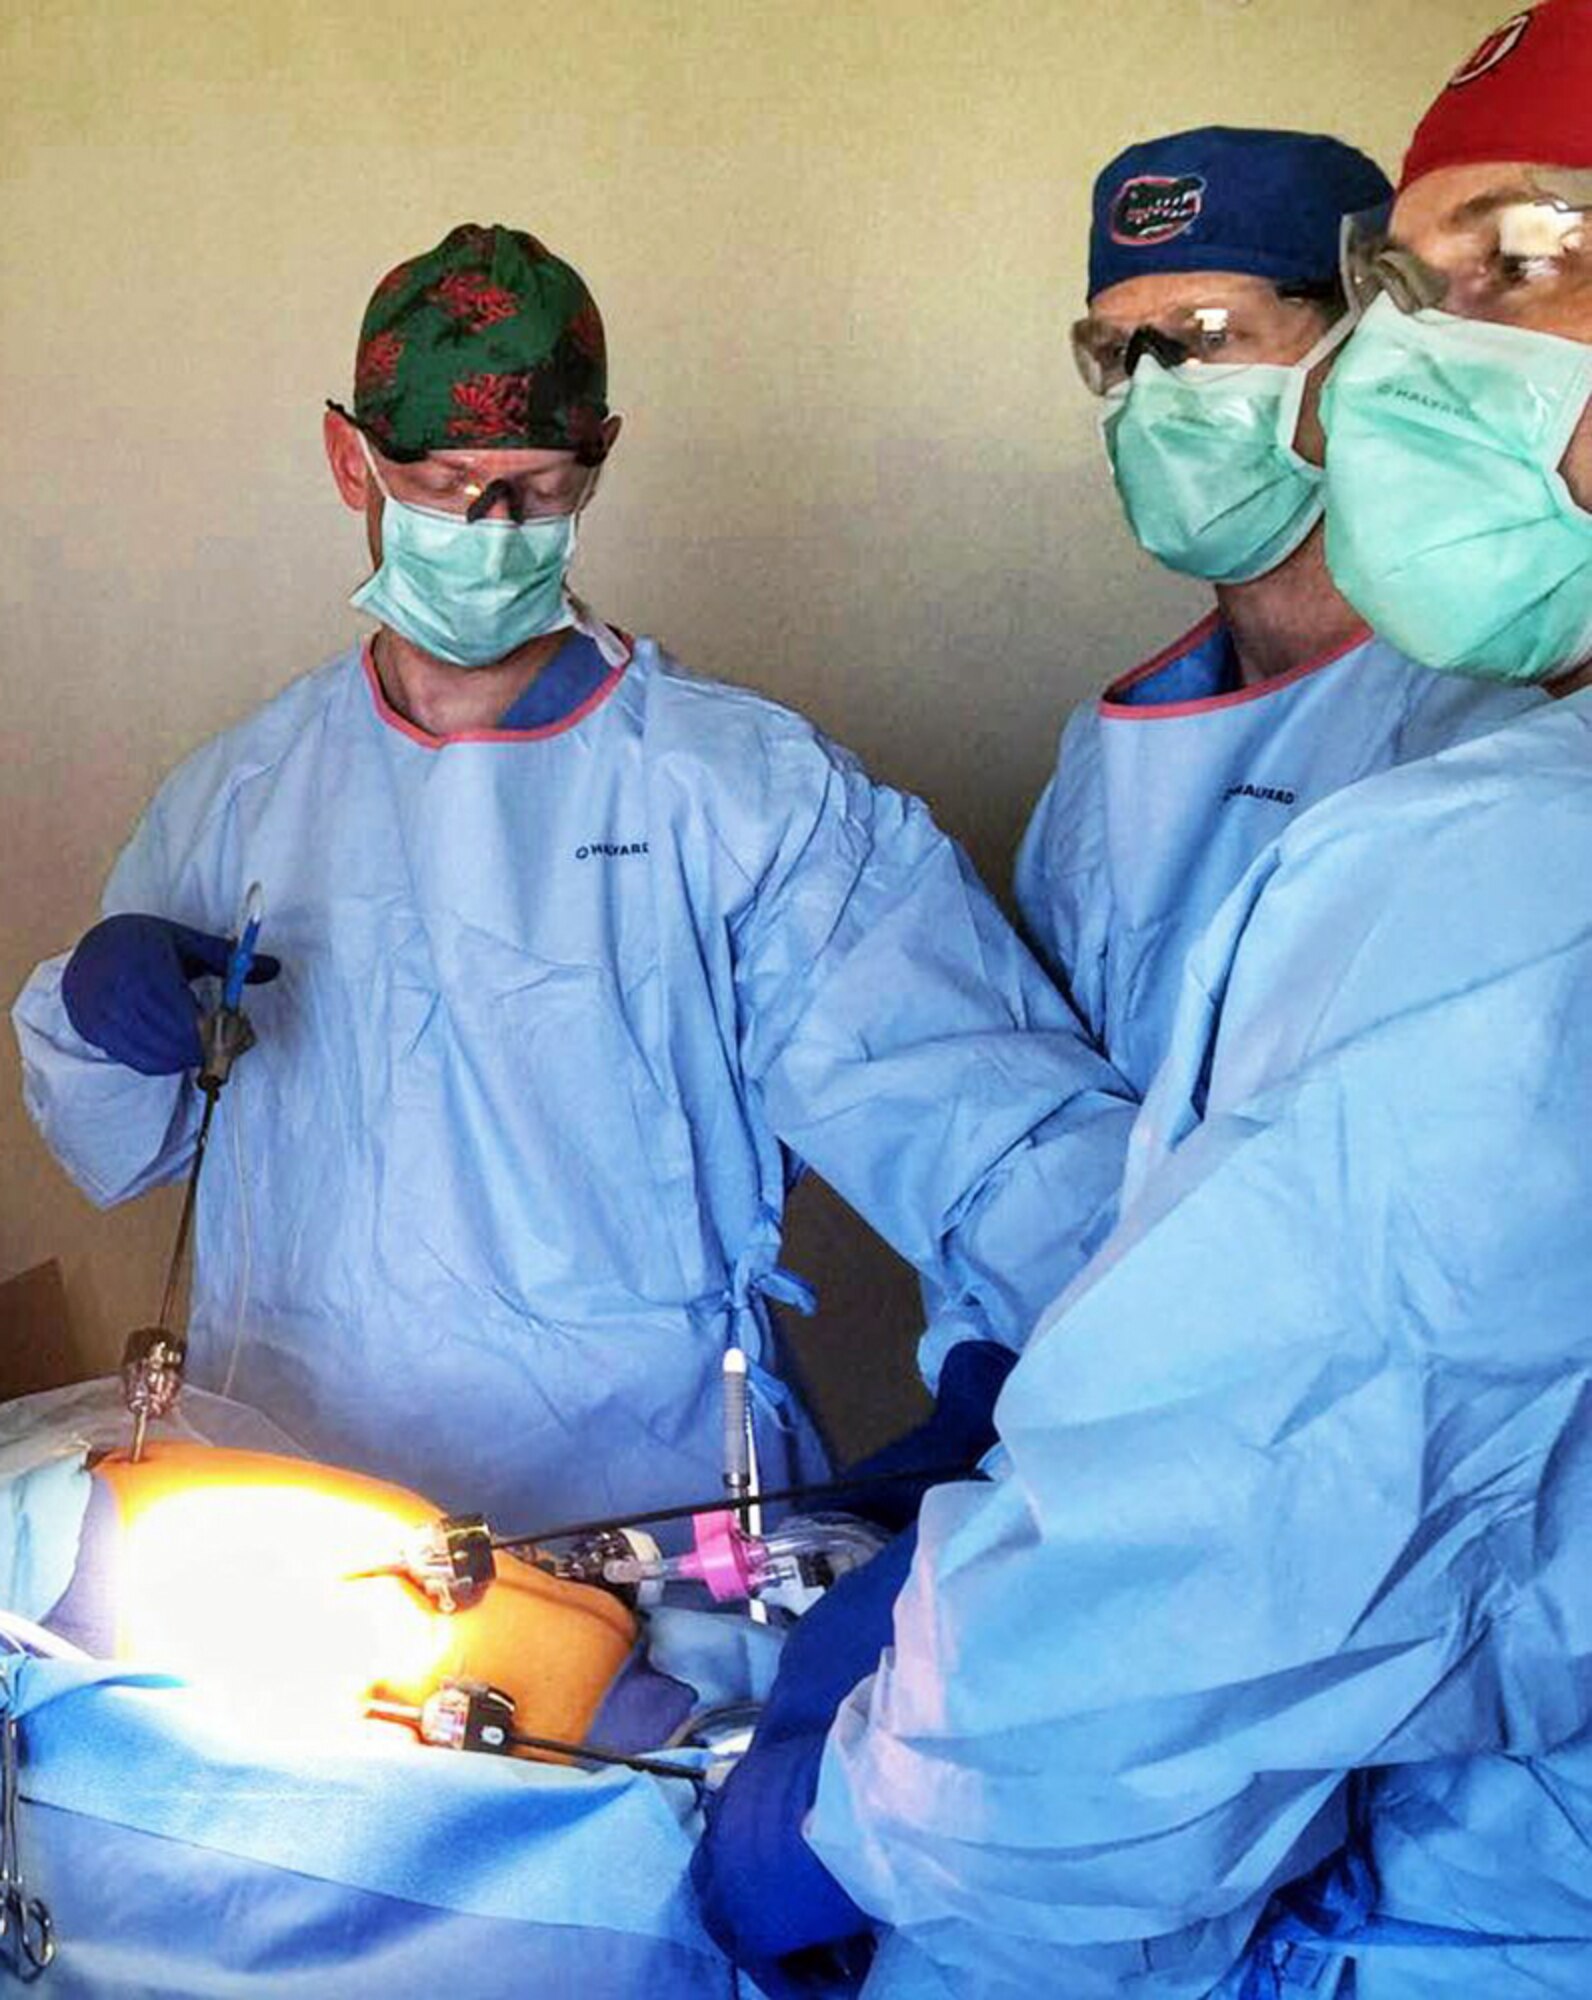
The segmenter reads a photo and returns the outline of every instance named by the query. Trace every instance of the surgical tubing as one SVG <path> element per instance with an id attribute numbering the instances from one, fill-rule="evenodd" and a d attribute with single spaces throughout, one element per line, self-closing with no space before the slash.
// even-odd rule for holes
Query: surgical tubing
<path id="1" fill-rule="evenodd" d="M 543 1544 L 722 1511 L 723 1495 L 719 1495 L 632 1515 L 602 1518 L 526 1533 L 493 1533 L 489 1540 L 494 1551 L 539 1550 Z M 935 1484 L 978 1477 L 963 1463 L 867 1473 L 814 1485 L 804 1484 L 758 1494 L 759 1505 L 832 1498 L 863 1488 L 905 1480 L 921 1480 Z"/>
<path id="2" fill-rule="evenodd" d="M 820 1515 L 804 1517 L 769 1532 L 762 1539 L 765 1556 L 771 1562 L 779 1559 L 821 1555 L 832 1561 L 842 1551 L 855 1559 L 847 1567 L 859 1567 L 880 1552 L 887 1538 L 864 1522 L 841 1516 Z"/>

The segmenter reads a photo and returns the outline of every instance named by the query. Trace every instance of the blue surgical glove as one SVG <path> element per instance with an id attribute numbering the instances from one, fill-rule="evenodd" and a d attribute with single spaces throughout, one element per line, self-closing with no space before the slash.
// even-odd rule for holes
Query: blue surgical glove
<path id="1" fill-rule="evenodd" d="M 867 1931 L 869 1919 L 836 1882 L 806 1842 L 800 1829 L 815 1800 L 826 1731 L 817 1730 L 754 1745 L 708 1807 L 707 1827 L 691 1867 L 705 1927 L 728 1956 L 746 1968 L 765 1990 L 779 1985 L 778 1960 Z M 784 1982 L 788 1990 L 798 1990 L 788 1968 Z"/>
<path id="2" fill-rule="evenodd" d="M 972 1477 L 981 1458 L 998 1442 L 992 1411 L 1018 1356 L 1011 1350 L 993 1341 L 967 1340 L 951 1348 L 942 1366 L 935 1408 L 920 1426 L 853 1467 L 850 1476 L 875 1482 L 848 1492 L 842 1500 L 846 1509 L 888 1528 L 902 1529 L 915 1521 L 923 1498 L 933 1485 L 950 1476 Z M 920 1475 L 885 1479 L 885 1474 Z"/>
<path id="3" fill-rule="evenodd" d="M 198 1069 L 203 1059 L 198 1029 L 200 1006 L 188 982 L 205 974 L 223 977 L 233 944 L 229 939 L 150 914 L 125 914 L 107 918 L 87 932 L 70 957 L 62 977 L 61 997 L 73 1029 L 85 1040 L 130 1069 L 155 1077 Z M 280 970 L 278 959 L 260 953 L 249 970 L 248 982 L 255 985 L 274 979 Z"/>
<path id="4" fill-rule="evenodd" d="M 716 1797 L 709 1802 L 706 1828 L 691 1869 L 705 1925 L 721 1947 L 771 1993 L 813 1990 L 818 1973 L 791 1956 L 854 1938 L 869 1929 L 869 1919 L 830 1875 L 803 1837 L 802 1826 L 815 1798 L 823 1749 L 834 1715 L 855 1686 L 873 1671 L 893 1635 L 893 1606 L 910 1568 L 917 1535 L 909 1531 L 861 1568 L 844 1575 L 792 1629 L 751 1747 Z"/>

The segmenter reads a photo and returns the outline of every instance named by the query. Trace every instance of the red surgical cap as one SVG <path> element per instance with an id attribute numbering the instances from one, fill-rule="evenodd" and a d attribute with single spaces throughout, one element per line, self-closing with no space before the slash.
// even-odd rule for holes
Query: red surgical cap
<path id="1" fill-rule="evenodd" d="M 1516 161 L 1576 168 L 1592 167 L 1592 0 L 1544 0 L 1501 23 L 1457 71 L 1417 128 L 1404 163 L 1401 185 L 1405 187 L 1433 170 L 1463 164 Z"/>

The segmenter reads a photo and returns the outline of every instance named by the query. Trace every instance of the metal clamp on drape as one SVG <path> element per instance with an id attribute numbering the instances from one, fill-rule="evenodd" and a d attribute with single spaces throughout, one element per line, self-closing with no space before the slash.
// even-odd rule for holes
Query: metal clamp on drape
<path id="1" fill-rule="evenodd" d="M 28 1894 L 22 1872 L 18 1825 L 20 1796 L 20 1757 L 19 1724 L 9 1705 L 0 1719 L 0 1945 L 17 1978 L 25 1983 L 38 1977 L 48 1968 L 55 1956 L 55 1941 L 51 1914 L 42 1899 Z"/>

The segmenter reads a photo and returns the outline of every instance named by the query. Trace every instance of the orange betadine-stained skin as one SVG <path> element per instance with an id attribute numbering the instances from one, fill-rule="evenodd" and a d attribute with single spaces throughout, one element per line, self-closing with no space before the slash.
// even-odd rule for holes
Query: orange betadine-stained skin
<path id="1" fill-rule="evenodd" d="M 447 1678 L 485 1681 L 513 1697 L 517 1729 L 578 1743 L 634 1645 L 637 1627 L 628 1609 L 608 1592 L 555 1579 L 510 1555 L 499 1555 L 497 1579 L 471 1607 L 447 1615 L 400 1575 L 357 1573 L 392 1564 L 410 1531 L 435 1519 L 440 1509 L 406 1489 L 310 1461 L 161 1441 L 137 1464 L 107 1456 L 92 1469 L 115 1500 L 119 1529 L 113 1558 L 117 1656 L 175 1672 L 209 1694 L 251 1733 L 317 1737 L 393 1727 L 365 1719 L 365 1704 L 375 1696 L 417 1706 Z"/>

